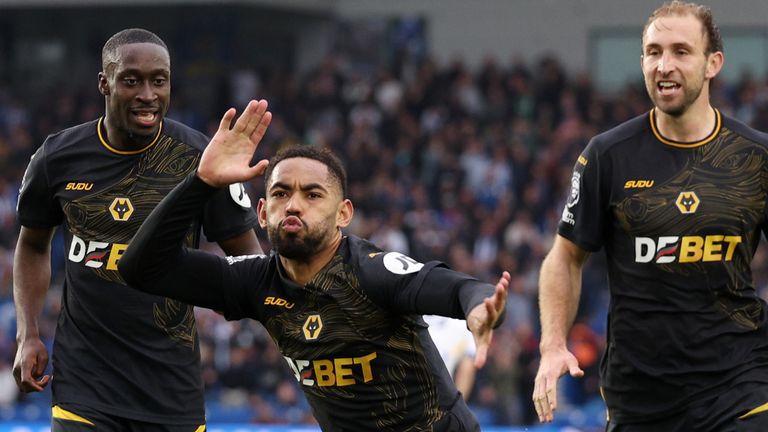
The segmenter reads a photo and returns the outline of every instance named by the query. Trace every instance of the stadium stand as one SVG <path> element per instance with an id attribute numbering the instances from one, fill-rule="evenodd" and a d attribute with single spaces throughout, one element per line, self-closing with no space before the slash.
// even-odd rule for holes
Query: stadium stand
<path id="1" fill-rule="evenodd" d="M 441 65 L 426 53 L 362 68 L 340 53 L 332 53 L 304 72 L 261 66 L 227 75 L 217 84 L 216 109 L 196 110 L 194 104 L 176 96 L 169 115 L 209 133 L 217 125 L 218 105 L 241 104 L 241 96 L 267 98 L 275 117 L 268 136 L 267 152 L 295 142 L 333 147 L 345 160 L 358 219 L 349 232 L 375 240 L 382 248 L 402 251 L 419 260 L 439 259 L 491 282 L 503 268 L 514 275 L 506 321 L 495 335 L 487 367 L 479 371 L 469 404 L 488 431 L 509 430 L 538 423 L 530 399 L 538 359 L 537 282 L 539 264 L 549 248 L 569 184 L 572 164 L 591 136 L 651 108 L 641 85 L 629 83 L 617 94 L 602 94 L 587 75 L 567 71 L 556 57 L 544 56 L 534 62 L 500 60 L 492 56 L 474 70 L 458 59 Z M 18 229 L 14 211 L 20 180 L 29 157 L 47 134 L 99 115 L 102 106 L 93 82 L 87 86 L 59 87 L 35 101 L 0 81 L 0 421 L 0 432 L 24 425 L 33 432 L 50 417 L 50 391 L 32 395 L 19 394 L 9 377 L 15 349 L 15 318 L 12 297 L 12 257 Z M 227 322 L 209 310 L 197 310 L 209 424 L 304 425 L 270 430 L 315 431 L 313 418 L 292 374 L 260 325 L 251 321 Z M 599 396 L 597 371 L 604 342 L 607 291 L 603 259 L 597 253 L 586 268 L 582 303 L 570 341 L 587 375 L 581 380 L 564 378 L 561 413 L 553 426 L 524 429 L 545 431 L 567 426 L 596 431 L 604 422 L 605 411 Z M 768 83 L 765 78 L 745 75 L 736 83 L 715 82 L 713 101 L 721 110 L 761 130 L 768 130 Z M 53 282 L 45 308 L 41 331 L 49 346 L 60 305 L 63 247 L 59 238 L 54 246 Z M 199 58 L 180 58 L 174 65 L 180 87 L 194 82 L 188 75 L 203 68 Z M 764 297 L 768 294 L 768 256 L 761 246 L 754 266 L 756 283 Z M 261 183 L 249 184 L 252 197 L 264 192 Z"/>

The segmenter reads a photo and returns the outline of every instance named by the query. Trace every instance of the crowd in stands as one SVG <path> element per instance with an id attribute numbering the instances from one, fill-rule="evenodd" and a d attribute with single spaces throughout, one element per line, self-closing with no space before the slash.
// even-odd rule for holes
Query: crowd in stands
<path id="1" fill-rule="evenodd" d="M 261 152 L 268 157 L 281 146 L 297 143 L 332 147 L 345 161 L 349 172 L 349 188 L 357 219 L 348 231 L 370 239 L 384 249 L 403 252 L 420 261 L 439 260 L 486 281 L 495 281 L 503 269 L 513 274 L 506 322 L 496 331 L 487 366 L 479 372 L 468 403 L 483 424 L 511 425 L 532 424 L 537 421 L 530 399 L 538 358 L 537 282 L 540 263 L 551 245 L 570 184 L 572 165 L 590 137 L 651 108 L 642 83 L 631 83 L 618 93 L 604 95 L 587 74 L 567 73 L 556 59 L 545 57 L 529 65 L 519 60 L 504 65 L 492 59 L 472 70 L 458 60 L 442 66 L 428 60 L 408 67 L 382 67 L 374 73 L 360 73 L 338 57 L 331 56 L 306 74 L 266 70 L 240 71 L 222 100 L 241 109 L 250 97 L 266 98 L 275 117 Z M 45 408 L 51 394 L 21 395 L 15 390 L 10 371 L 15 351 L 15 318 L 12 297 L 12 256 L 19 227 L 14 217 L 20 179 L 30 156 L 49 133 L 100 116 L 104 106 L 94 86 L 50 92 L 46 100 L 31 104 L 10 88 L 0 87 L 0 419 L 17 407 L 36 402 Z M 261 423 L 312 423 L 312 416 L 290 369 L 260 324 L 253 321 L 227 322 L 213 311 L 196 310 L 210 421 L 222 419 Z M 604 417 L 599 397 L 597 372 L 604 343 L 607 288 L 602 253 L 592 256 L 584 275 L 582 303 L 569 342 L 587 376 L 580 380 L 564 379 L 559 417 L 574 423 L 599 423 Z M 721 110 L 761 130 L 768 131 L 768 83 L 746 75 L 738 84 L 714 83 L 712 100 Z M 64 258 L 63 243 L 59 235 L 54 246 L 53 282 L 46 303 L 41 331 L 50 347 L 60 303 Z M 219 117 L 204 119 L 181 100 L 172 98 L 170 116 L 212 135 Z M 755 266 L 756 284 L 764 295 L 768 284 L 768 260 L 761 247 Z M 250 184 L 252 198 L 262 195 L 263 185 L 257 180 Z M 269 247 L 264 231 L 259 231 L 266 251 Z"/>

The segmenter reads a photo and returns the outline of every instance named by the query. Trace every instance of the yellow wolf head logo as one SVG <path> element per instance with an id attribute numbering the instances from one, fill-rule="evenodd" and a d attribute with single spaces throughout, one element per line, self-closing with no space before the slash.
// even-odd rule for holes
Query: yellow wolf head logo
<path id="1" fill-rule="evenodd" d="M 304 335 L 306 340 L 314 340 L 318 338 L 321 331 L 323 327 L 322 321 L 320 315 L 314 314 L 316 315 L 310 315 L 306 320 L 302 328 Z"/>
<path id="2" fill-rule="evenodd" d="M 134 210 L 134 208 L 131 202 L 128 198 L 124 198 L 118 197 L 113 200 L 109 207 L 109 210 L 114 220 L 123 222 L 128 220 L 132 214 Z"/>
<path id="3" fill-rule="evenodd" d="M 675 203 L 677 207 L 682 214 L 691 214 L 695 213 L 700 203 L 698 196 L 692 191 L 686 191 L 680 193 Z"/>

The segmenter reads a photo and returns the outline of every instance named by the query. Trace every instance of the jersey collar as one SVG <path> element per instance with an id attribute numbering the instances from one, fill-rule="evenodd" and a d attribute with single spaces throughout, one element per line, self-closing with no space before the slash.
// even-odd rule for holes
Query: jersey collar
<path id="1" fill-rule="evenodd" d="M 722 125 L 721 114 L 716 108 L 713 108 L 715 113 L 716 119 L 715 125 L 712 132 L 708 136 L 701 140 L 692 142 L 684 142 L 672 140 L 664 137 L 659 131 L 656 124 L 655 117 L 656 108 L 653 108 L 649 113 L 649 118 L 651 129 L 656 138 L 664 144 L 679 148 L 693 148 L 705 145 L 714 139 L 719 133 Z"/>
<path id="2" fill-rule="evenodd" d="M 153 146 L 158 140 L 162 133 L 163 127 L 163 121 L 161 121 L 160 126 L 156 135 L 150 143 L 144 147 L 136 150 L 119 150 L 113 147 L 107 142 L 106 138 L 102 132 L 102 127 L 104 118 L 103 116 L 99 118 L 97 125 L 97 131 L 98 137 L 102 145 L 112 152 L 117 154 L 124 155 L 133 155 L 141 153 Z"/>

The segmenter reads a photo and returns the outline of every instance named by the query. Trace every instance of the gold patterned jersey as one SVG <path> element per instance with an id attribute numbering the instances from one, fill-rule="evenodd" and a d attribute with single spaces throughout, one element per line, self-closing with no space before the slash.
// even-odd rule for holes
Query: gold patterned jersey
<path id="1" fill-rule="evenodd" d="M 276 257 L 262 259 L 265 268 L 252 273 L 266 273 L 264 289 L 232 297 L 226 310 L 229 318 L 251 317 L 260 320 L 269 332 L 301 386 L 319 423 L 328 431 L 382 430 L 386 431 L 429 430 L 445 417 L 459 398 L 420 317 L 389 302 L 385 307 L 377 297 L 387 290 L 386 286 L 395 286 L 404 291 L 415 289 L 409 284 L 424 266 L 403 255 L 395 253 L 386 254 L 358 238 L 347 238 L 332 262 L 305 286 L 296 285 L 286 277 Z M 456 404 L 454 415 L 463 421 L 462 430 L 473 430 L 475 421 L 463 404 Z M 401 274 L 393 273 L 387 268 L 390 261 L 392 269 L 412 272 Z M 374 289 L 382 293 L 370 295 Z"/>
<path id="2" fill-rule="evenodd" d="M 421 314 L 435 314 L 461 318 L 494 292 L 495 287 L 449 269 L 439 262 L 420 263 L 400 253 L 382 251 L 369 242 L 353 236 L 344 237 L 333 258 L 306 284 L 298 285 L 287 277 L 278 254 L 227 258 L 181 248 L 181 237 L 186 222 L 182 216 L 204 203 L 211 188 L 192 176 L 168 195 L 142 226 L 124 256 L 120 271 L 133 287 L 224 312 L 227 319 L 254 318 L 265 326 L 302 388 L 322 429 L 335 432 L 379 431 L 398 432 L 414 431 L 458 432 L 479 430 L 478 424 L 457 390 L 428 333 Z M 169 281 L 181 281 L 181 285 L 170 286 Z M 158 265 L 158 261 L 173 265 Z"/>
<path id="3" fill-rule="evenodd" d="M 768 333 L 766 329 L 766 305 L 753 286 L 750 265 L 762 233 L 766 231 L 766 199 L 768 192 L 768 137 L 714 111 L 716 126 L 709 136 L 698 142 L 678 142 L 665 138 L 657 131 L 653 110 L 594 138 L 576 162 L 571 187 L 558 232 L 589 252 L 603 247 L 607 256 L 611 299 L 608 321 L 608 346 L 602 362 L 602 385 L 610 416 L 620 421 L 636 421 L 669 414 L 728 385 L 746 380 L 768 384 Z"/>
<path id="4" fill-rule="evenodd" d="M 204 135 L 167 118 L 154 141 L 141 150 L 129 152 L 113 149 L 101 136 L 101 120 L 89 122 L 50 136 L 34 155 L 26 172 L 19 199 L 18 216 L 21 224 L 28 227 L 64 227 L 65 278 L 61 310 L 56 331 L 53 355 L 53 402 L 82 404 L 112 414 L 145 421 L 168 423 L 204 423 L 203 394 L 193 307 L 176 300 L 145 294 L 126 286 L 117 270 L 120 258 L 143 221 L 162 198 L 188 174 L 195 170 L 202 150 L 209 140 Z M 209 207 L 194 217 L 187 228 L 186 245 L 197 245 L 201 224 L 210 240 L 222 240 L 250 229 L 257 223 L 254 213 L 238 185 L 217 195 Z"/>

